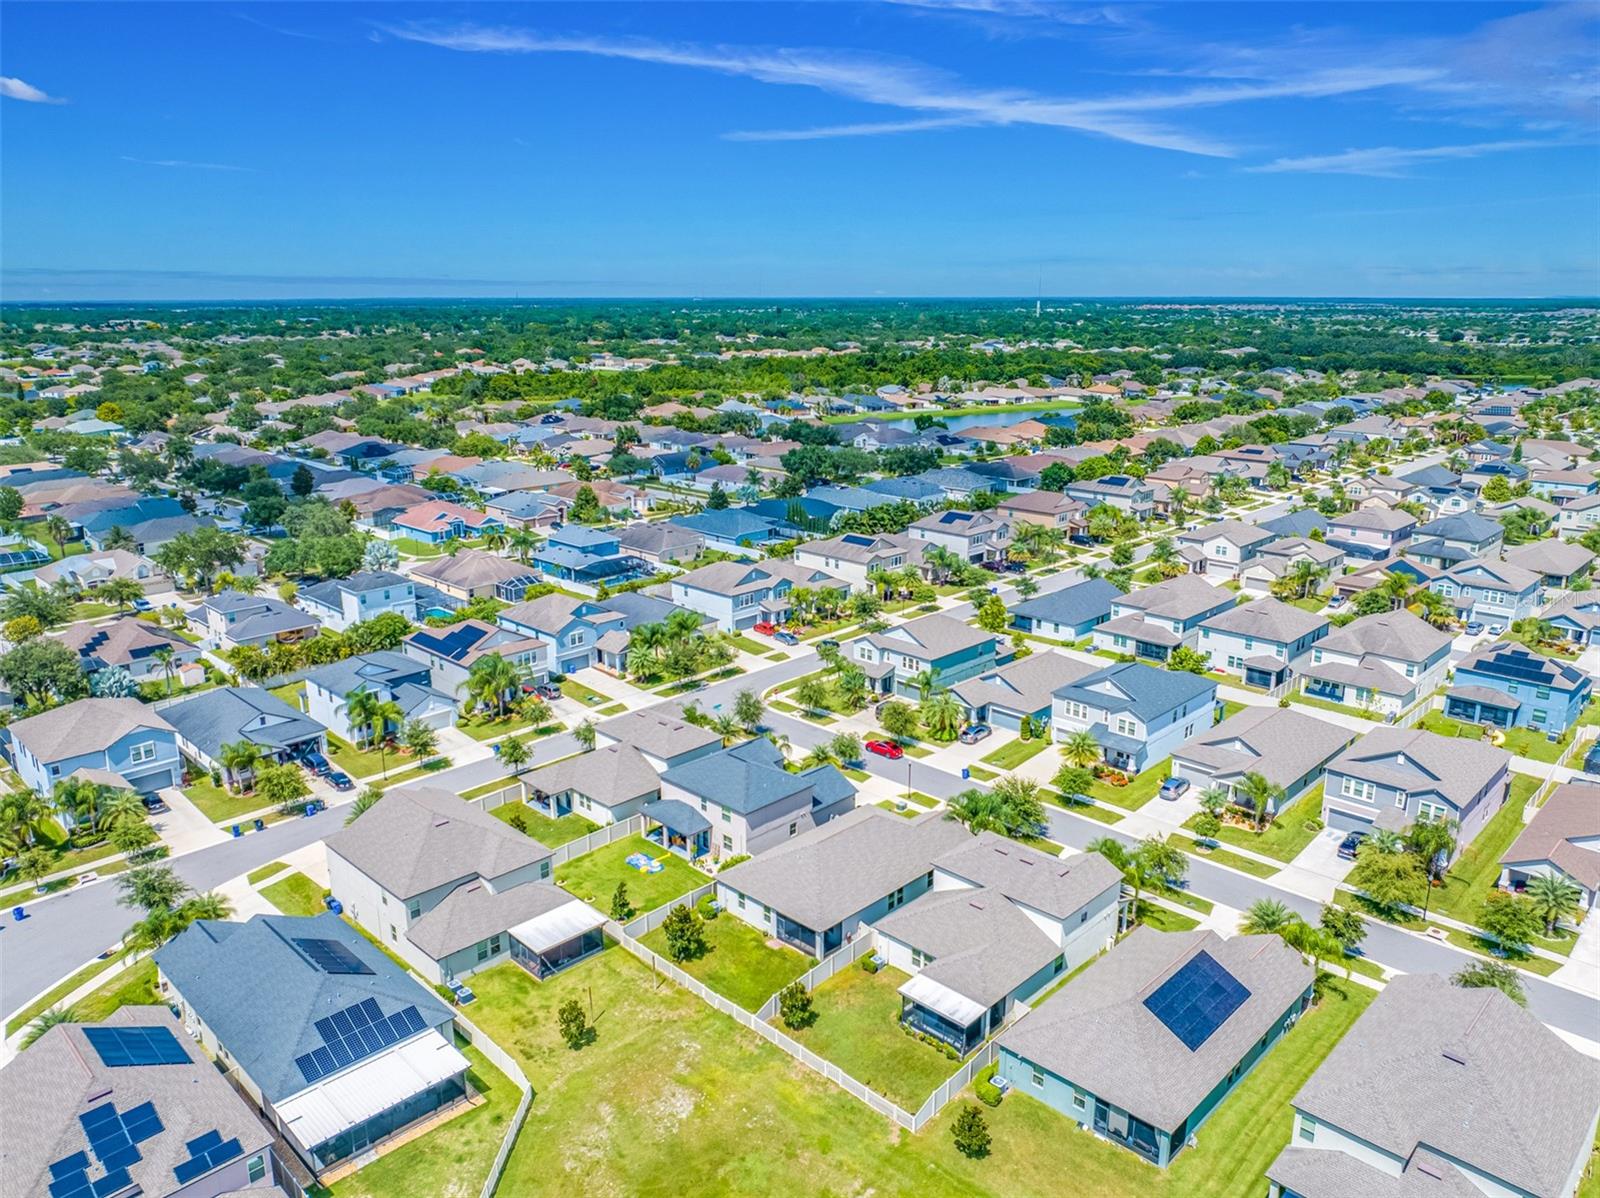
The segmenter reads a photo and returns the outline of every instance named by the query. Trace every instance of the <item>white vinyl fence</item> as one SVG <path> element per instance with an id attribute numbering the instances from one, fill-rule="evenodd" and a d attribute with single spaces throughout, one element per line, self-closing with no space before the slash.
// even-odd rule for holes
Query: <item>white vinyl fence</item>
<path id="1" fill-rule="evenodd" d="M 822 960 L 798 980 L 808 992 L 876 950 L 876 932 L 869 932 L 859 936 Z M 771 1020 L 779 1014 L 779 995 L 774 993 L 757 1013 L 758 1019 Z"/>
<path id="2" fill-rule="evenodd" d="M 632 920 L 623 927 L 626 934 L 637 939 L 660 927 L 666 920 L 672 909 L 685 904 L 694 910 L 704 898 L 715 896 L 716 883 L 709 882 Z"/>
<path id="3" fill-rule="evenodd" d="M 508 1158 L 529 1111 L 534 1094 L 530 1083 L 517 1061 L 513 1058 L 457 1009 L 454 1016 L 456 1027 L 488 1061 L 505 1074 L 520 1091 L 519 1105 L 510 1122 L 482 1188 L 480 1198 L 492 1198 L 501 1178 Z"/>
<path id="4" fill-rule="evenodd" d="M 552 851 L 551 866 L 555 868 L 573 859 L 600 848 L 644 831 L 646 822 L 642 815 L 635 815 L 624 821 L 605 826 L 590 834 L 557 847 Z"/>
<path id="5" fill-rule="evenodd" d="M 470 799 L 466 801 L 487 813 L 505 804 L 525 801 L 526 787 L 521 781 L 517 781 L 496 791 Z"/>

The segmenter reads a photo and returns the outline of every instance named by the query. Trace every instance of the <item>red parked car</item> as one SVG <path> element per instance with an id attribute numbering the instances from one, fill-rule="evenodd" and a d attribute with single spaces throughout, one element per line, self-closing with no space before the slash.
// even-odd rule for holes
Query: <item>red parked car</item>
<path id="1" fill-rule="evenodd" d="M 899 759 L 904 756 L 904 750 L 900 745 L 892 741 L 876 740 L 866 741 L 864 748 L 869 752 L 880 755 L 891 760 Z"/>
<path id="2" fill-rule="evenodd" d="M 766 636 L 772 636 L 776 631 L 776 627 L 772 622 L 761 621 L 752 626 L 752 632 Z"/>

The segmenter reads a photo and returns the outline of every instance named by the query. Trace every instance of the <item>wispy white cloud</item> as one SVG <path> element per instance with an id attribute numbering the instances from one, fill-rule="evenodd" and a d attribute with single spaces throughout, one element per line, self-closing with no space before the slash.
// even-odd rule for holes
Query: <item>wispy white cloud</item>
<path id="1" fill-rule="evenodd" d="M 997 18 L 1072 26 L 1122 26 L 1133 24 L 1136 18 L 1133 12 L 1125 7 L 1110 5 L 1083 5 L 1053 2 L 1049 0 L 884 0 L 888 4 L 943 14 L 956 14 L 984 18 Z"/>
<path id="2" fill-rule="evenodd" d="M 19 78 L 0 76 L 0 96 L 32 103 L 55 104 L 65 104 L 65 100 L 52 96 Z"/>
<path id="3" fill-rule="evenodd" d="M 152 160 L 134 156 L 122 155 L 121 160 L 130 163 L 147 166 L 175 169 L 188 169 L 221 172 L 256 173 L 256 168 L 232 164 L 172 159 Z"/>
<path id="4" fill-rule="evenodd" d="M 1393 178 L 1406 176 L 1409 168 L 1433 161 L 1471 159 L 1509 151 L 1544 148 L 1568 143 L 1545 140 L 1508 140 L 1502 141 L 1427 147 L 1396 147 L 1390 146 L 1354 149 L 1331 154 L 1281 158 L 1245 169 L 1258 173 L 1331 173 Z"/>

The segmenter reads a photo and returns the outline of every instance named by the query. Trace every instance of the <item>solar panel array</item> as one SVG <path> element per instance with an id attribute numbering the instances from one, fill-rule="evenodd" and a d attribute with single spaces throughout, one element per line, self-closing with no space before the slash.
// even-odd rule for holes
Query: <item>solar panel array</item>
<path id="1" fill-rule="evenodd" d="M 218 1131 L 213 1129 L 186 1143 L 190 1158 L 175 1165 L 174 1174 L 179 1185 L 184 1185 L 226 1162 L 243 1155 L 242 1143 L 236 1138 L 224 1141 Z"/>
<path id="2" fill-rule="evenodd" d="M 451 660 L 456 660 L 472 649 L 485 635 L 482 630 L 469 627 L 459 627 L 443 636 L 421 630 L 413 634 L 413 641 Z"/>
<path id="3" fill-rule="evenodd" d="M 1144 1000 L 1145 1007 L 1191 1051 L 1197 1051 L 1250 996 L 1250 992 L 1207 953 L 1203 951 L 1195 955 Z"/>
<path id="4" fill-rule="evenodd" d="M 49 1198 L 106 1198 L 132 1186 L 129 1167 L 143 1159 L 137 1145 L 162 1132 L 164 1127 L 152 1103 L 146 1102 L 120 1113 L 110 1101 L 83 1113 L 79 1119 L 88 1141 L 89 1151 L 106 1171 L 101 1178 L 91 1181 L 87 1175 L 91 1162 L 89 1153 L 79 1152 L 50 1164 Z"/>
<path id="5" fill-rule="evenodd" d="M 408 1006 L 391 1016 L 384 1017 L 375 1000 L 369 998 L 316 1021 L 315 1027 L 323 1039 L 324 1045 L 296 1058 L 296 1064 L 309 1085 L 423 1030 L 427 1023 L 415 1005 Z"/>
<path id="6" fill-rule="evenodd" d="M 1524 650 L 1494 653 L 1489 660 L 1498 673 L 1516 680 L 1538 683 L 1546 681 L 1551 672 L 1550 664 L 1543 659 L 1534 657 Z"/>
<path id="7" fill-rule="evenodd" d="M 107 1067 L 190 1064 L 191 1059 L 169 1029 L 164 1027 L 85 1027 L 84 1035 Z"/>
<path id="8" fill-rule="evenodd" d="M 294 938 L 292 942 L 316 965 L 327 974 L 362 975 L 371 975 L 374 971 L 359 959 L 348 946 L 336 940 L 320 938 Z"/>

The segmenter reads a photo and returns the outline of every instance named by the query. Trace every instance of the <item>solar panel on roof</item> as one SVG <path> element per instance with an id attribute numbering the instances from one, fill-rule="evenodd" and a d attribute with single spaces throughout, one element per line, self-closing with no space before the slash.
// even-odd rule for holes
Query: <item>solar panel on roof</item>
<path id="1" fill-rule="evenodd" d="M 1144 1000 L 1144 1006 L 1191 1051 L 1197 1051 L 1250 995 L 1249 991 L 1207 953 L 1203 951 L 1194 956 Z"/>
<path id="2" fill-rule="evenodd" d="M 296 938 L 291 942 L 304 953 L 309 959 L 327 974 L 372 974 L 373 970 L 359 959 L 347 945 L 335 940 L 319 938 Z"/>
<path id="3" fill-rule="evenodd" d="M 316 1021 L 314 1026 L 324 1039 L 323 1045 L 297 1057 L 295 1062 L 307 1084 L 312 1084 L 327 1076 L 364 1059 L 426 1028 L 426 1021 L 416 1006 L 408 1006 L 388 1017 L 383 1015 L 375 1000 L 369 998 Z M 347 1034 L 341 1034 L 341 1026 L 350 1028 Z"/>
<path id="4" fill-rule="evenodd" d="M 213 1129 L 205 1132 L 198 1137 L 187 1142 L 186 1147 L 192 1156 L 201 1154 L 216 1146 L 222 1142 L 222 1137 L 217 1130 Z"/>
<path id="5" fill-rule="evenodd" d="M 129 1188 L 132 1184 L 131 1176 L 126 1168 L 119 1168 L 108 1173 L 100 1179 L 92 1183 L 92 1192 L 96 1198 L 107 1198 Z"/>
<path id="6" fill-rule="evenodd" d="M 59 1179 L 76 1172 L 86 1171 L 91 1163 L 86 1153 L 80 1151 L 48 1165 L 52 1179 Z"/>
<path id="7" fill-rule="evenodd" d="M 85 1027 L 85 1037 L 107 1067 L 189 1064 L 191 1059 L 169 1029 L 164 1027 Z"/>

